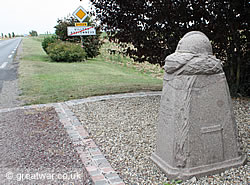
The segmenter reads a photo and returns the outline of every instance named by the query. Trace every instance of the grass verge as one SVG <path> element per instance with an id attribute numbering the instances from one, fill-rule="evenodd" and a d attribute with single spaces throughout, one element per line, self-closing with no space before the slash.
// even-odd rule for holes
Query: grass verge
<path id="1" fill-rule="evenodd" d="M 108 53 L 102 54 L 98 57 L 81 63 L 59 63 L 51 62 L 49 58 L 41 47 L 41 42 L 39 39 L 29 38 L 23 38 L 23 51 L 22 58 L 20 62 L 19 73 L 19 82 L 22 93 L 21 98 L 28 104 L 36 104 L 66 101 L 66 100 L 83 98 L 91 96 L 119 93 L 142 91 L 147 91 L 162 90 L 162 80 L 153 77 L 149 75 L 131 68 L 106 61 Z"/>

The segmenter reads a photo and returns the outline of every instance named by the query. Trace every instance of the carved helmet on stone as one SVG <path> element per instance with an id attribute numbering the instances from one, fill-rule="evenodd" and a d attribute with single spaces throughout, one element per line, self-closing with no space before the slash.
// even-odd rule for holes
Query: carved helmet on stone
<path id="1" fill-rule="evenodd" d="M 197 31 L 192 31 L 188 33 L 184 35 L 184 36 L 179 42 L 176 49 L 176 52 L 186 53 L 201 54 L 211 55 L 213 54 L 212 50 L 212 46 L 207 36 L 201 32 Z"/>

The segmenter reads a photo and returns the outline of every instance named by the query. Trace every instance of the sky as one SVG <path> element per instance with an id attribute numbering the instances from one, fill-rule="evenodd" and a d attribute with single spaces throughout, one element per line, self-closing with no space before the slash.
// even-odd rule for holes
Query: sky
<path id="1" fill-rule="evenodd" d="M 3 33 L 6 35 L 13 32 L 17 35 L 25 34 L 29 34 L 30 30 L 34 30 L 38 32 L 38 34 L 43 34 L 47 32 L 54 33 L 55 31 L 54 27 L 57 23 L 57 19 L 65 17 L 72 14 L 79 6 L 82 6 L 85 10 L 89 11 L 91 6 L 89 0 L 81 0 L 83 1 L 77 0 L 1 0 L 0 7 L 0 34 Z"/>

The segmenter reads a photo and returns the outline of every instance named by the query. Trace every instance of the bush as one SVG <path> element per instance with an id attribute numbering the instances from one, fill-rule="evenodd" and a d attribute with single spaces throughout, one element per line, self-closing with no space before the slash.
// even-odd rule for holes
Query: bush
<path id="1" fill-rule="evenodd" d="M 42 47 L 47 54 L 48 54 L 47 47 L 51 44 L 57 42 L 57 37 L 55 36 L 51 36 L 49 37 L 45 37 L 42 42 Z"/>
<path id="2" fill-rule="evenodd" d="M 88 58 L 93 58 L 99 55 L 100 53 L 100 48 L 102 44 L 102 42 L 100 38 L 98 37 L 100 37 L 100 33 L 96 33 L 98 34 L 94 36 L 84 36 L 83 39 L 83 47 L 85 50 Z"/>
<path id="3" fill-rule="evenodd" d="M 48 45 L 47 50 L 48 54 L 53 61 L 58 62 L 71 62 L 84 61 L 86 58 L 86 52 L 80 47 L 82 46 L 73 43 L 65 42 L 56 42 Z"/>

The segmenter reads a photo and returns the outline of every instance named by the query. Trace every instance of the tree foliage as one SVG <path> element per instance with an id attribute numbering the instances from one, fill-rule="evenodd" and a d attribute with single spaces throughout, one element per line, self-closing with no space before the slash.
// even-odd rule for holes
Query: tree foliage
<path id="1" fill-rule="evenodd" d="M 102 44 L 102 42 L 100 38 L 101 33 L 100 28 L 95 26 L 96 30 L 96 35 L 94 36 L 83 36 L 82 38 L 83 46 L 87 55 L 87 57 L 91 58 L 95 57 L 101 53 L 99 51 Z M 72 17 L 66 17 L 62 19 L 58 19 L 57 24 L 55 27 L 56 31 L 55 32 L 59 39 L 63 41 L 76 42 L 81 42 L 81 40 L 80 36 L 73 36 L 75 37 L 69 36 L 67 34 L 67 27 L 70 26 L 75 26 L 75 23 L 78 21 Z M 88 25 L 92 25 L 92 22 L 91 22 L 88 17 L 85 22 L 89 23 L 88 24 Z"/>
<path id="2" fill-rule="evenodd" d="M 189 31 L 197 30 L 206 34 L 212 42 L 214 54 L 225 62 L 224 69 L 232 93 L 236 93 L 249 92 L 249 76 L 248 72 L 250 68 L 249 59 L 249 20 L 250 5 L 247 0 L 190 0 L 115 0 L 111 1 L 107 0 L 90 0 L 95 7 L 97 16 L 100 20 L 105 30 L 109 33 L 110 37 L 113 41 L 121 43 L 125 48 L 126 53 L 139 62 L 148 61 L 151 63 L 158 63 L 162 65 L 166 56 L 174 52 L 178 42 L 183 35 Z"/>
<path id="3" fill-rule="evenodd" d="M 37 31 L 33 30 L 29 32 L 30 36 L 38 36 L 38 35 Z"/>

